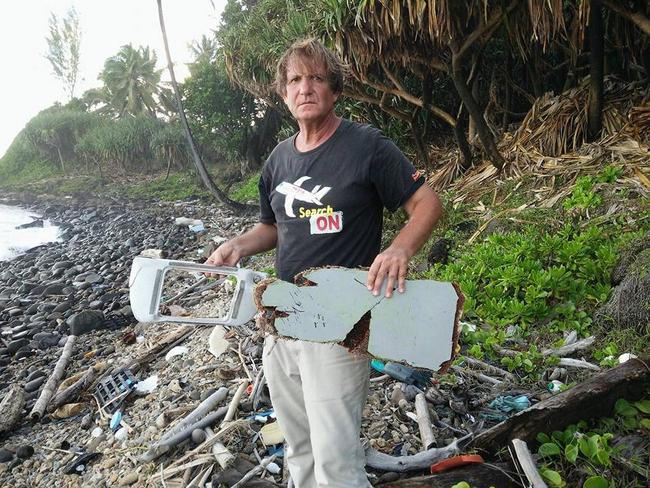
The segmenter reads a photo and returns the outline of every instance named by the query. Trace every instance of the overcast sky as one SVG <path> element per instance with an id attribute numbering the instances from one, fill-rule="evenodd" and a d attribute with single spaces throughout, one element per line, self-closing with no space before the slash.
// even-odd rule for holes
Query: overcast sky
<path id="1" fill-rule="evenodd" d="M 52 74 L 51 64 L 43 57 L 47 50 L 48 20 L 52 11 L 62 18 L 73 4 L 77 11 L 82 32 L 80 72 L 75 95 L 80 96 L 85 90 L 101 85 L 97 78 L 106 58 L 116 54 L 121 46 L 130 43 L 135 47 L 150 46 L 157 54 L 159 67 L 165 66 L 163 44 L 159 25 L 156 0 L 24 0 L 20 1 L 3 1 L 0 5 L 0 65 L 2 69 L 0 76 L 0 99 L 2 110 L 0 118 L 0 157 L 2 157 L 16 135 L 33 116 L 56 101 L 66 102 L 62 84 Z M 187 46 L 191 41 L 200 39 L 203 34 L 209 35 L 218 25 L 225 0 L 162 0 L 171 54 L 176 66 L 176 76 L 180 81 L 187 73 L 184 64 L 192 59 Z M 169 79 L 165 72 L 163 79 Z"/>

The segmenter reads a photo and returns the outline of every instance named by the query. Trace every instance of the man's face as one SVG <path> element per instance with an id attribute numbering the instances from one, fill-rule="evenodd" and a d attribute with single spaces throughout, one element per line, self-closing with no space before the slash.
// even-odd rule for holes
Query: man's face
<path id="1" fill-rule="evenodd" d="M 287 68 L 287 76 L 286 93 L 284 97 L 284 101 L 294 117 L 299 122 L 310 122 L 322 120 L 330 114 L 339 95 L 332 92 L 326 76 L 326 71 L 325 67 L 306 59 L 294 57 L 290 61 Z"/>

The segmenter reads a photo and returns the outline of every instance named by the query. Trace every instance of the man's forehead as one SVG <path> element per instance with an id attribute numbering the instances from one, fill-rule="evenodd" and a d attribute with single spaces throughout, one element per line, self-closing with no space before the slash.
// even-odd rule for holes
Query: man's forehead
<path id="1" fill-rule="evenodd" d="M 295 55 L 290 58 L 287 67 L 287 73 L 302 74 L 312 74 L 317 73 L 322 74 L 326 72 L 326 68 L 325 63 L 319 60 Z"/>

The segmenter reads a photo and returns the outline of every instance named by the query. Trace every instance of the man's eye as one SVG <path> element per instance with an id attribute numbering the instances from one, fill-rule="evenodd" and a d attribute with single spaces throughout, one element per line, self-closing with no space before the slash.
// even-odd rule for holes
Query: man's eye
<path id="1" fill-rule="evenodd" d="M 324 77 L 320 75 L 313 75 L 312 78 L 313 81 L 321 82 L 324 81 Z"/>

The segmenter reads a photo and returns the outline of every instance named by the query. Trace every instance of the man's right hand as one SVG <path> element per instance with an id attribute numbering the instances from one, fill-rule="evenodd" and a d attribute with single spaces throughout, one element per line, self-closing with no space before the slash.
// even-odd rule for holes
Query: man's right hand
<path id="1" fill-rule="evenodd" d="M 234 268 L 241 258 L 241 256 L 236 247 L 230 240 L 221 245 L 209 256 L 205 262 L 205 264 L 216 266 L 230 266 Z M 204 273 L 209 277 L 214 277 L 218 275 L 213 273 Z"/>

